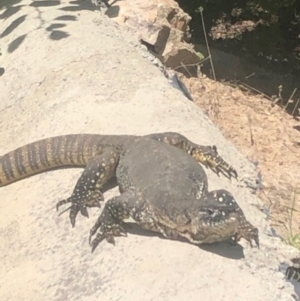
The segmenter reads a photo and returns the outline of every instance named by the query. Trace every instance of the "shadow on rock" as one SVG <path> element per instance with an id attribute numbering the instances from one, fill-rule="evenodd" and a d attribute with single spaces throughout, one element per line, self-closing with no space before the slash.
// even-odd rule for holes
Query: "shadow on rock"
<path id="1" fill-rule="evenodd" d="M 8 53 L 11 53 L 15 51 L 21 44 L 24 40 L 27 35 L 27 34 L 20 36 L 14 40 L 10 43 L 9 44 L 7 49 Z"/>
<path id="2" fill-rule="evenodd" d="M 2 11 L 0 18 L 5 20 L 12 17 L 23 9 L 23 7 L 30 7 L 37 11 L 39 20 L 41 25 L 32 30 L 37 30 L 43 28 L 48 32 L 50 32 L 48 36 L 51 40 L 56 41 L 66 38 L 70 36 L 68 32 L 61 30 L 56 30 L 59 28 L 65 27 L 68 25 L 61 22 L 55 22 L 58 21 L 77 21 L 77 17 L 73 15 L 67 15 L 61 16 L 56 18 L 51 21 L 47 21 L 43 16 L 43 12 L 38 8 L 47 7 L 57 7 L 57 9 L 62 11 L 77 12 L 84 10 L 94 11 L 99 9 L 88 0 L 82 0 L 72 1 L 68 3 L 68 6 L 62 6 L 61 0 L 47 0 L 33 1 L 28 5 L 15 5 L 20 3 L 22 0 L 16 0 L 14 1 L 4 1 L 0 7 Z M 15 29 L 19 28 L 27 18 L 27 13 L 12 20 L 10 24 L 4 29 L 0 35 L 0 39 L 1 38 L 8 36 L 15 31 Z M 26 32 L 26 33 L 16 38 L 12 41 L 8 43 L 7 49 L 8 53 L 14 52 L 22 43 L 30 32 Z M 44 24 L 48 26 L 44 28 Z"/>
<path id="3" fill-rule="evenodd" d="M 245 258 L 242 246 L 238 244 L 234 245 L 232 243 L 228 242 L 224 241 L 226 242 L 222 242 L 211 244 L 204 244 L 200 246 L 199 247 L 199 248 L 208 252 L 210 252 L 223 257 L 231 259 L 236 259 L 236 260 L 240 259 Z"/>
<path id="4" fill-rule="evenodd" d="M 241 259 L 245 257 L 243 251 L 243 247 L 238 244 L 234 245 L 230 243 L 226 242 L 219 242 L 221 243 L 207 244 L 203 244 L 199 246 L 198 245 L 199 249 L 209 252 L 213 253 L 220 256 L 231 259 Z M 127 222 L 124 226 L 125 230 L 129 233 L 135 235 L 137 235 L 149 237 L 159 237 L 160 239 L 171 240 L 161 235 L 161 234 L 145 230 L 135 223 Z M 176 239 L 176 241 L 178 241 L 194 246 L 196 246 L 183 239 Z"/>
<path id="5" fill-rule="evenodd" d="M 69 35 L 68 33 L 63 31 L 62 31 L 55 30 L 51 31 L 51 33 L 49 37 L 51 38 L 49 39 L 56 40 L 60 40 L 68 37 Z"/>
<path id="6" fill-rule="evenodd" d="M 2 38 L 8 35 L 13 32 L 16 28 L 24 22 L 27 16 L 28 15 L 22 15 L 22 16 L 16 19 L 4 30 L 0 36 Z"/>

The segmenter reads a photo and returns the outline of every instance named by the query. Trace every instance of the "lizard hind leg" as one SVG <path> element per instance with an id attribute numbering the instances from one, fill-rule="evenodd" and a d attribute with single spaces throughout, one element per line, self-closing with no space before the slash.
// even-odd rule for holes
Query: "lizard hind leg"
<path id="1" fill-rule="evenodd" d="M 90 231 L 89 242 L 91 246 L 92 253 L 96 248 L 104 239 L 111 244 L 115 244 L 114 237 L 121 236 L 127 236 L 126 232 L 124 229 L 124 220 L 129 218 L 132 214 L 132 211 L 135 211 L 137 206 L 139 205 L 139 200 L 134 193 L 130 191 L 126 191 L 119 196 L 111 198 L 105 205 L 102 212 L 97 220 L 95 224 Z M 92 237 L 97 233 L 96 237 L 92 241 Z"/>
<path id="2" fill-rule="evenodd" d="M 100 202 L 104 200 L 101 189 L 105 183 L 107 183 L 110 178 L 115 175 L 116 167 L 118 163 L 119 153 L 115 149 L 111 147 L 107 147 L 100 155 L 92 159 L 87 165 L 85 169 L 76 184 L 72 194 L 69 198 L 59 201 L 56 206 L 57 211 L 63 204 L 71 203 L 71 206 L 61 212 L 59 215 L 69 210 L 69 216 L 71 224 L 74 228 L 77 214 L 80 212 L 83 216 L 88 217 L 87 207 L 100 207 Z"/>

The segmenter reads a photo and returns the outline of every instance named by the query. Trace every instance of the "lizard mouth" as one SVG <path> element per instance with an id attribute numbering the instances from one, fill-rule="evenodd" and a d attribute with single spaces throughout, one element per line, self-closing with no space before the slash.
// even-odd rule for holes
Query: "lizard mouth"
<path id="1" fill-rule="evenodd" d="M 230 212 L 225 210 L 213 209 L 207 209 L 200 212 L 200 214 L 195 231 L 192 232 L 191 238 L 194 243 L 211 243 L 215 242 L 222 241 L 229 239 L 236 234 L 238 229 L 239 223 L 239 215 L 235 212 Z"/>
<path id="2" fill-rule="evenodd" d="M 231 211 L 211 209 L 207 209 L 202 211 L 199 219 L 194 230 L 189 237 L 190 241 L 196 244 L 207 243 L 211 243 L 223 241 L 230 239 L 233 239 L 233 241 L 238 242 L 242 237 L 247 240 L 250 244 L 251 248 L 253 248 L 252 239 L 258 248 L 260 247 L 259 240 L 258 229 L 253 226 L 245 220 L 244 216 L 235 211 Z"/>

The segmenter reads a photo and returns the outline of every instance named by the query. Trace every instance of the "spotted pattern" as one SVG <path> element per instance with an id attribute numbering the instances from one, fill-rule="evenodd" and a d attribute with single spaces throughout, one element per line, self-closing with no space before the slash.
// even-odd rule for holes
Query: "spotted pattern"
<path id="1" fill-rule="evenodd" d="M 100 242 L 104 239 L 110 243 L 115 244 L 114 237 L 124 235 L 126 236 L 126 232 L 123 227 L 123 220 L 130 218 L 130 211 L 132 207 L 127 196 L 125 192 L 123 195 L 110 199 L 106 204 L 101 214 L 95 224 L 90 231 L 89 242 L 92 248 L 92 253 Z M 98 230 L 98 232 L 95 238 L 91 241 L 93 234 L 94 236 Z"/>
<path id="2" fill-rule="evenodd" d="M 200 206 L 200 212 L 195 214 L 196 209 L 192 207 L 189 215 L 193 216 L 193 212 L 196 216 L 194 226 L 191 219 L 187 219 L 187 223 L 181 227 L 175 223 L 167 219 L 161 221 L 161 217 L 157 216 L 151 205 L 147 200 L 143 200 L 140 195 L 133 192 L 126 191 L 120 196 L 114 198 L 108 201 L 97 221 L 91 230 L 89 240 L 93 252 L 101 241 L 105 240 L 110 243 L 115 244 L 114 236 L 126 235 L 123 225 L 123 220 L 131 217 L 144 229 L 160 233 L 167 238 L 174 239 L 184 238 L 195 244 L 208 243 L 230 239 L 235 235 L 240 233 L 240 212 L 241 210 L 231 194 L 225 190 L 211 191 L 205 198 L 205 203 L 211 199 L 209 206 Z M 244 238 L 251 242 L 252 237 L 247 237 L 242 233 Z M 92 239 L 98 230 L 96 237 Z M 220 203 L 221 195 L 223 199 Z M 252 228 L 254 227 L 249 223 Z"/>
<path id="3" fill-rule="evenodd" d="M 91 159 L 96 157 L 102 153 L 102 148 L 109 146 L 116 148 L 130 146 L 132 141 L 145 137 L 171 145 L 178 148 L 192 156 L 199 162 L 210 168 L 217 173 L 221 172 L 230 178 L 232 176 L 237 177 L 237 172 L 219 156 L 215 146 L 207 146 L 197 145 L 180 134 L 172 132 L 153 134 L 143 136 L 123 135 L 101 135 L 87 134 L 65 135 L 43 139 L 23 146 L 0 157 L 0 186 L 5 186 L 30 176 L 57 168 L 61 168 L 69 166 L 74 167 L 85 167 Z"/>
<path id="4" fill-rule="evenodd" d="M 221 189 L 221 190 L 212 191 L 203 196 L 201 202 L 205 205 L 201 205 L 197 214 L 197 208 L 191 208 L 191 212 L 185 213 L 187 218 L 185 223 L 176 224 L 163 215 L 163 220 L 157 216 L 156 210 L 147 200 L 143 200 L 140 194 L 134 191 L 126 191 L 120 196 L 114 198 L 108 201 L 96 223 L 90 232 L 90 242 L 93 252 L 100 242 L 104 239 L 110 243 L 115 243 L 114 236 L 124 235 L 126 234 L 122 225 L 124 219 L 132 218 L 144 229 L 160 233 L 167 238 L 173 239 L 184 238 L 191 242 L 196 244 L 207 243 L 232 239 L 236 242 L 242 237 L 249 241 L 252 248 L 252 239 L 259 248 L 258 234 L 258 230 L 251 225 L 245 218 L 242 211 L 230 192 Z M 91 241 L 92 236 L 98 231 L 95 239 Z"/>
<path id="5" fill-rule="evenodd" d="M 246 218 L 242 210 L 237 203 L 232 195 L 228 191 L 224 190 L 220 190 L 213 192 L 214 196 L 214 198 L 217 200 L 226 207 L 226 212 L 236 212 L 238 215 L 238 219 L 239 223 L 238 226 L 238 230 L 235 234 L 233 238 L 235 242 L 238 242 L 242 237 L 248 241 L 249 241 L 251 247 L 253 247 L 252 241 L 253 239 L 257 247 L 259 247 L 259 238 L 258 229 L 246 220 Z"/>
<path id="6" fill-rule="evenodd" d="M 191 200 L 199 202 L 201 208 L 192 207 L 190 211 L 174 217 L 168 210 L 159 212 L 158 208 L 151 208 L 151 201 L 142 199 L 132 191 L 136 188 L 128 179 L 128 172 L 124 166 L 119 168 L 120 172 L 116 175 L 116 170 L 120 157 L 126 153 L 136 141 L 150 141 L 141 136 L 105 135 L 80 134 L 54 137 L 41 140 L 28 144 L 0 157 L 0 186 L 4 186 L 29 176 L 56 168 L 73 167 L 81 167 L 85 168 L 70 197 L 57 203 L 57 210 L 64 204 L 71 203 L 71 206 L 62 212 L 69 211 L 69 215 L 72 226 L 74 227 L 76 216 L 80 211 L 83 216 L 88 216 L 87 207 L 99 207 L 103 197 L 101 190 L 104 184 L 113 176 L 117 176 L 121 196 L 108 201 L 92 231 L 93 236 L 98 230 L 95 240 L 97 244 L 104 238 L 110 242 L 114 242 L 113 237 L 123 233 L 122 221 L 130 216 L 138 222 L 143 228 L 162 233 L 165 237 L 183 237 L 194 243 L 211 242 L 223 239 L 228 235 L 235 234 L 236 241 L 242 237 L 250 239 L 257 236 L 258 245 L 258 230 L 247 222 L 241 210 L 230 193 L 222 190 L 207 193 L 207 182 L 195 174 L 180 174 L 181 177 L 190 175 L 197 188 L 193 187 Z M 165 143 L 180 149 L 216 172 L 221 172 L 229 177 L 237 177 L 237 172 L 219 156 L 215 146 L 205 146 L 197 145 L 178 133 L 164 133 L 147 135 L 147 137 L 160 142 Z M 143 164 L 138 155 L 130 159 L 130 164 Z M 154 152 L 160 153 L 160 147 L 154 146 Z M 141 152 L 148 151 L 150 148 L 148 144 Z M 130 196 L 128 191 L 130 187 Z"/>
<path id="7" fill-rule="evenodd" d="M 82 215 L 89 217 L 88 216 L 87 207 L 100 207 L 100 202 L 104 200 L 101 190 L 102 186 L 115 174 L 115 170 L 118 162 L 119 153 L 115 151 L 115 148 L 107 147 L 100 156 L 97 157 L 90 161 L 87 165 L 81 176 L 76 184 L 72 194 L 69 198 L 62 200 L 57 203 L 57 211 L 63 204 L 71 203 L 71 207 L 64 210 L 61 214 L 70 208 L 70 213 L 69 215 L 71 223 L 74 228 L 75 224 L 75 220 L 78 213 L 80 211 Z"/>

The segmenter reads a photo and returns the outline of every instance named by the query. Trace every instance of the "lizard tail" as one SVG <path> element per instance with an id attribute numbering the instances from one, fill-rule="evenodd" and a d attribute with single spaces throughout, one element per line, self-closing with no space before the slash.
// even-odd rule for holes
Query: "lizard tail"
<path id="1" fill-rule="evenodd" d="M 98 151 L 98 147 L 96 139 L 94 135 L 67 135 L 43 139 L 20 147 L 0 157 L 0 187 L 5 186 L 20 180 L 40 173 L 59 168 L 66 167 L 85 167 L 90 158 Z"/>

